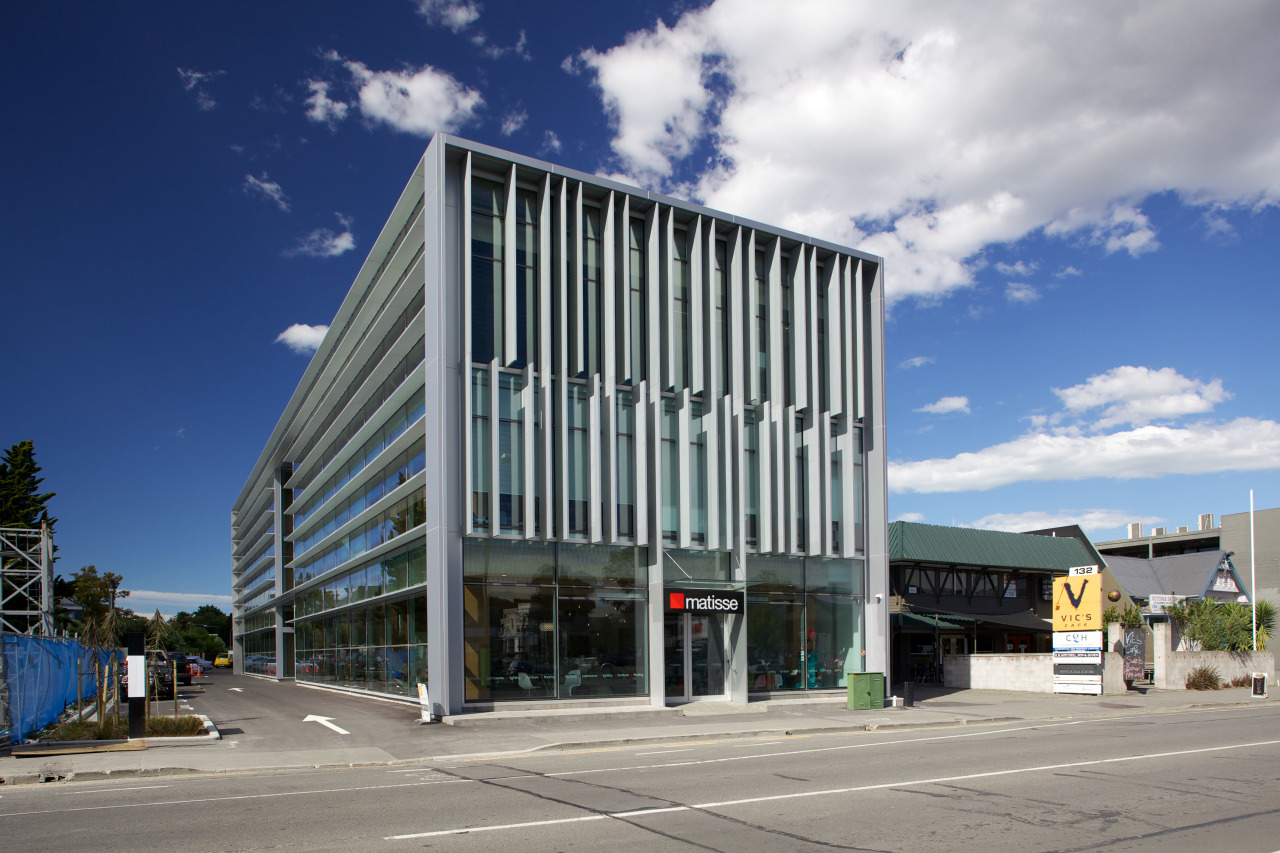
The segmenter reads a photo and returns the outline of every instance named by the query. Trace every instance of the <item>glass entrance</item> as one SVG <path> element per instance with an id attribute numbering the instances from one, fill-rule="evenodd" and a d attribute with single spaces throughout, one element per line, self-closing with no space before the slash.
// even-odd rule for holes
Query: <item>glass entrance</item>
<path id="1" fill-rule="evenodd" d="M 664 645 L 666 697 L 668 701 L 690 701 L 703 698 L 722 698 L 725 694 L 726 654 L 724 636 L 723 616 L 714 614 L 667 613 L 664 620 Z"/>

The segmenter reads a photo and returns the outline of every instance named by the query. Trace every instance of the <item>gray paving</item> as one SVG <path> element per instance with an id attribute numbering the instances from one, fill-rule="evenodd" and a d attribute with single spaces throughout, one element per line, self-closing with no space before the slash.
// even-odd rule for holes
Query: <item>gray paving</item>
<path id="1" fill-rule="evenodd" d="M 974 725 L 1012 721 L 1058 720 L 1157 714 L 1191 709 L 1254 705 L 1275 700 L 1251 698 L 1247 687 L 1208 692 L 1146 690 L 1101 697 L 919 687 L 914 706 L 855 711 L 846 710 L 844 696 L 778 698 L 739 706 L 723 703 L 696 703 L 677 708 L 606 707 L 508 711 L 469 715 L 443 723 L 419 724 L 419 710 L 413 705 L 384 702 L 329 691 L 226 674 L 195 690 L 190 698 L 196 712 L 208 715 L 223 737 L 180 741 L 149 740 L 147 750 L 38 757 L 0 756 L 0 780 L 7 784 L 184 773 L 227 773 L 336 766 L 409 766 L 452 759 L 553 750 L 587 750 L 623 744 L 762 737 L 799 733 Z M 314 707 L 313 713 L 329 715 L 350 730 L 346 735 L 304 720 L 304 712 Z"/>

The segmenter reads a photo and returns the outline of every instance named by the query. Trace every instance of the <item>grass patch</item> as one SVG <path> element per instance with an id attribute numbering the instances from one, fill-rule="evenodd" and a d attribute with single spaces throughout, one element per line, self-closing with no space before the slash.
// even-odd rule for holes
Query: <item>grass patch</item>
<path id="1" fill-rule="evenodd" d="M 184 737 L 205 735 L 204 721 L 199 717 L 190 715 L 175 717 L 152 717 L 147 720 L 147 737 Z"/>
<path id="2" fill-rule="evenodd" d="M 1217 690 L 1221 688 L 1222 684 L 1220 673 L 1216 667 L 1206 665 L 1197 667 L 1188 674 L 1185 685 L 1187 690 Z"/>
<path id="3" fill-rule="evenodd" d="M 115 726 L 113 720 L 109 719 L 103 723 L 89 721 L 73 720 L 57 726 L 39 740 L 52 741 L 71 741 L 123 739 L 128 737 L 127 723 L 123 721 L 119 729 Z"/>

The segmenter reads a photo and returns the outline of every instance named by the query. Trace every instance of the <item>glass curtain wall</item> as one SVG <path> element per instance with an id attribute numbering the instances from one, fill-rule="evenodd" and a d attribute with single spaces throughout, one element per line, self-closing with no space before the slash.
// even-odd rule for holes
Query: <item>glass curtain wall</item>
<path id="1" fill-rule="evenodd" d="M 589 696 L 634 696 L 647 694 L 647 593 L 645 589 L 646 549 L 499 540 L 468 539 L 464 543 L 464 664 L 467 701 L 476 702 L 569 698 Z"/>
<path id="2" fill-rule="evenodd" d="M 863 567 L 860 560 L 771 556 L 752 556 L 747 563 L 747 632 L 750 692 L 845 687 L 846 673 L 863 671 Z"/>
<path id="3" fill-rule="evenodd" d="M 298 596 L 295 629 L 295 676 L 298 681 L 322 683 L 379 693 L 416 696 L 416 682 L 427 682 L 426 656 L 427 630 L 426 595 L 420 591 L 425 584 L 425 548 L 420 545 L 344 573 Z M 405 592 L 414 586 L 420 588 L 417 593 Z"/>

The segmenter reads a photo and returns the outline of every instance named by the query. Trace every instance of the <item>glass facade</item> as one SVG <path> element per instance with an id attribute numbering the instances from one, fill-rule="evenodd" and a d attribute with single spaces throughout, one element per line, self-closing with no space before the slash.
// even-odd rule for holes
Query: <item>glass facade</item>
<path id="1" fill-rule="evenodd" d="M 750 692 L 846 687 L 846 673 L 863 671 L 863 562 L 844 559 L 759 556 L 747 559 L 747 634 Z"/>
<path id="2" fill-rule="evenodd" d="M 437 195 L 410 183 L 345 305 L 233 510 L 233 583 L 237 647 L 249 672 L 409 698 L 426 678 L 428 645 L 453 668 L 456 683 L 435 685 L 449 713 L 492 702 L 674 696 L 739 698 L 749 691 L 837 688 L 864 665 L 865 523 L 868 485 L 862 440 L 877 374 L 866 361 L 877 344 L 879 260 L 689 205 L 451 140 L 427 149 L 447 186 Z M 653 612 L 649 555 L 665 587 L 742 591 L 745 615 Z M 431 597 L 442 577 L 453 598 Z"/>
<path id="3" fill-rule="evenodd" d="M 509 540 L 466 539 L 463 546 L 465 699 L 470 702 L 644 695 L 648 693 L 647 659 L 647 548 L 537 543 Z"/>

